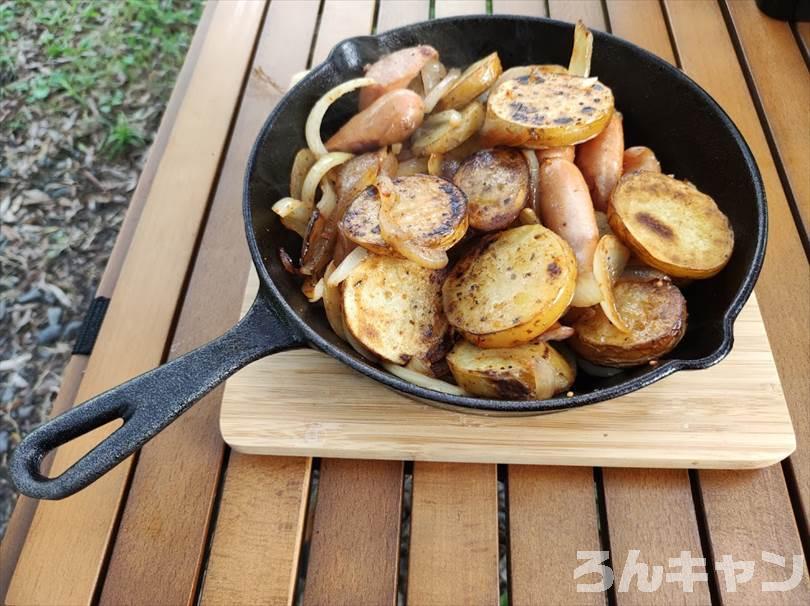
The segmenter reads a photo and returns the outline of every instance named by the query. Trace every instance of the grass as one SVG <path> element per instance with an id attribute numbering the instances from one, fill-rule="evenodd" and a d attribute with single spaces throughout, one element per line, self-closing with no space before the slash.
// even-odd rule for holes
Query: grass
<path id="1" fill-rule="evenodd" d="M 201 9 L 201 0 L 2 0 L 0 4 L 0 99 L 7 107 L 9 128 L 14 132 L 24 128 L 26 120 L 14 110 L 33 103 L 46 110 L 58 112 L 77 106 L 94 117 L 104 130 L 103 151 L 112 155 L 121 154 L 144 143 L 143 127 L 133 123 L 127 116 L 128 102 L 124 91 L 136 82 L 138 91 L 160 99 L 170 92 L 174 81 L 165 78 L 167 66 L 174 67 L 182 62 Z"/>

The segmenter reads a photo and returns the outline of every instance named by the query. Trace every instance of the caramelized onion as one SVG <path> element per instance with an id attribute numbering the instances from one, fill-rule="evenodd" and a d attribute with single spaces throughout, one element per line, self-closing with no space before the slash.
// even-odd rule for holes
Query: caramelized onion
<path id="1" fill-rule="evenodd" d="M 338 99 L 345 94 L 359 88 L 375 84 L 374 80 L 370 78 L 356 78 L 340 84 L 329 90 L 316 102 L 309 114 L 305 126 L 305 133 L 307 144 L 314 154 L 319 157 L 327 154 L 327 150 L 323 142 L 320 134 L 321 124 L 324 116 L 329 107 Z"/>
<path id="2" fill-rule="evenodd" d="M 389 362 L 383 362 L 382 366 L 390 373 L 408 382 L 427 389 L 444 393 L 463 396 L 468 394 L 464 390 L 457 386 L 441 380 L 426 376 L 417 372 Z"/>

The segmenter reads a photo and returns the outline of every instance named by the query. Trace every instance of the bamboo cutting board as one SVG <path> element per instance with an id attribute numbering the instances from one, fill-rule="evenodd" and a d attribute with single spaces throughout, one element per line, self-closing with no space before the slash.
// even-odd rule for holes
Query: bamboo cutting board
<path id="1" fill-rule="evenodd" d="M 256 362 L 227 381 L 219 420 L 224 440 L 237 451 L 255 454 L 488 463 L 677 468 L 756 468 L 771 465 L 788 456 L 795 448 L 795 436 L 757 303 L 753 295 L 735 323 L 735 348 L 723 362 L 707 370 L 679 372 L 651 386 L 618 399 L 568 411 L 538 416 L 490 417 L 449 411 L 411 400 L 372 381 L 317 350 L 298 350 L 273 355 Z M 242 312 L 250 306 L 258 287 L 257 275 L 251 270 Z"/>

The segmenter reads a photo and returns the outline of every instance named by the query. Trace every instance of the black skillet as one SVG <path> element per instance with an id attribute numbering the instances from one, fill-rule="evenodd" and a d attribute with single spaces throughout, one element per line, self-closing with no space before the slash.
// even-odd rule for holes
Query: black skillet
<path id="1" fill-rule="evenodd" d="M 305 146 L 303 125 L 310 108 L 327 89 L 363 73 L 363 66 L 386 53 L 422 42 L 436 46 L 445 65 L 464 66 L 496 50 L 504 66 L 543 63 L 567 64 L 573 39 L 572 25 L 551 20 L 508 16 L 479 16 L 436 20 L 408 26 L 378 36 L 353 38 L 338 45 L 326 60 L 290 91 L 270 114 L 252 150 L 245 178 L 243 209 L 249 248 L 262 285 L 256 300 L 245 318 L 223 336 L 182 357 L 104 393 L 40 426 L 18 445 L 10 464 L 12 479 L 20 492 L 36 498 L 59 499 L 81 490 L 129 456 L 228 376 L 256 359 L 288 348 L 316 347 L 384 385 L 434 405 L 483 414 L 538 414 L 591 404 L 632 392 L 681 369 L 705 368 L 721 360 L 732 348 L 732 324 L 751 292 L 762 265 L 766 240 L 766 204 L 761 178 L 748 147 L 730 119 L 710 96 L 679 70 L 646 51 L 609 34 L 595 32 L 592 72 L 613 89 L 619 110 L 623 111 L 627 145 L 646 144 L 654 150 L 666 171 L 689 180 L 713 197 L 732 222 L 737 242 L 729 265 L 712 280 L 694 282 L 684 290 L 689 310 L 688 332 L 677 348 L 658 365 L 629 369 L 607 379 L 580 374 L 573 388 L 575 395 L 540 401 L 495 400 L 444 394 L 412 385 L 366 362 L 332 332 L 321 309 L 306 302 L 295 279 L 284 270 L 278 258 L 279 245 L 295 251 L 300 244 L 269 209 L 274 201 L 286 195 L 294 152 Z M 45 453 L 118 417 L 125 423 L 59 477 L 47 478 L 38 471 Z M 326 116 L 324 134 L 332 133 L 356 108 L 356 95 L 342 99 Z"/>

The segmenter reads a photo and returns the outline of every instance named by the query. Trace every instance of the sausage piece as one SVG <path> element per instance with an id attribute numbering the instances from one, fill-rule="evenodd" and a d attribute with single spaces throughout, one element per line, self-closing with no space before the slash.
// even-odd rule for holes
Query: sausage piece
<path id="1" fill-rule="evenodd" d="M 622 174 L 624 146 L 624 140 L 621 114 L 615 112 L 605 128 L 597 137 L 579 145 L 576 151 L 576 163 L 589 187 L 593 204 L 596 209 L 602 211 L 606 210 L 609 196 Z"/>
<path id="2" fill-rule="evenodd" d="M 468 201 L 469 224 L 476 229 L 487 231 L 499 230 L 508 226 L 515 220 L 526 203 L 529 187 L 529 169 L 520 151 L 512 149 L 480 150 L 463 162 L 454 175 L 453 182 L 466 194 Z"/>
<path id="3" fill-rule="evenodd" d="M 424 104 L 419 94 L 407 89 L 397 89 L 382 96 L 368 107 L 354 116 L 325 143 L 328 151 L 340 151 L 358 153 L 375 150 L 384 146 L 405 141 L 422 123 L 424 116 Z"/>
<path id="4" fill-rule="evenodd" d="M 553 158 L 561 158 L 573 162 L 575 158 L 575 146 L 564 146 L 562 147 L 555 147 L 536 150 L 536 155 L 539 163 L 542 164 L 543 161 Z"/>
<path id="5" fill-rule="evenodd" d="M 635 146 L 625 150 L 623 156 L 623 174 L 638 171 L 646 171 L 660 173 L 661 169 L 660 163 L 651 149 L 644 146 Z"/>
<path id="6" fill-rule="evenodd" d="M 405 88 L 420 72 L 429 61 L 438 58 L 438 51 L 427 44 L 403 49 L 386 55 L 368 67 L 366 71 L 366 76 L 375 80 L 376 84 L 362 88 L 359 95 L 359 108 L 362 110 L 369 106 L 377 99 L 390 91 Z"/>
<path id="7" fill-rule="evenodd" d="M 563 238 L 572 247 L 577 263 L 577 287 L 572 305 L 579 307 L 586 307 L 597 304 L 602 298 L 593 275 L 593 256 L 600 237 L 593 207 L 585 180 L 576 165 L 559 157 L 542 162 L 540 169 L 538 208 L 542 223 Z"/>

